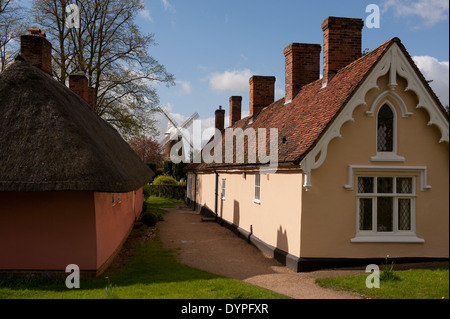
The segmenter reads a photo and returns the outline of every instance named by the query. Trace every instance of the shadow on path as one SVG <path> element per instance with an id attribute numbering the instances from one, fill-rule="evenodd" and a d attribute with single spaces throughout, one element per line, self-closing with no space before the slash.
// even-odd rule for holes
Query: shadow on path
<path id="1" fill-rule="evenodd" d="M 342 292 L 337 292 L 319 287 L 315 282 L 316 278 L 322 277 L 341 276 L 364 273 L 364 270 L 352 270 L 320 271 L 308 273 L 296 273 L 274 260 L 263 255 L 258 249 L 239 238 L 232 232 L 216 223 L 201 221 L 201 216 L 187 208 L 181 206 L 177 208 L 167 209 L 168 213 L 164 217 L 165 221 L 158 224 L 160 238 L 164 249 L 175 249 L 178 253 L 178 261 L 189 266 L 219 275 L 240 280 L 252 284 L 298 299 L 360 299 L 359 295 Z"/>

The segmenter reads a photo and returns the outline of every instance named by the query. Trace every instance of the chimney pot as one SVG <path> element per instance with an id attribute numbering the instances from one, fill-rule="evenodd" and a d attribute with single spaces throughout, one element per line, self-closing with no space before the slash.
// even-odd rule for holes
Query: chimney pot
<path id="1" fill-rule="evenodd" d="M 39 68 L 43 71 L 52 77 L 52 66 L 51 62 L 52 58 L 52 46 L 50 42 L 46 39 L 46 34 L 37 28 L 29 28 L 28 30 L 31 34 L 26 34 L 21 36 L 21 43 L 20 54 L 29 64 Z"/>
<path id="2" fill-rule="evenodd" d="M 242 107 L 242 96 L 233 96 L 229 98 L 230 104 L 230 126 L 232 126 L 241 119 Z"/>
<path id="3" fill-rule="evenodd" d="M 74 72 L 69 77 L 69 88 L 75 93 L 88 103 L 95 110 L 95 89 L 90 87 L 89 87 L 87 78 L 83 72 Z"/>
<path id="4" fill-rule="evenodd" d="M 219 131 L 223 131 L 225 127 L 225 110 L 222 109 L 222 106 L 219 106 L 219 108 L 215 113 L 215 128 L 219 130 Z"/>
<path id="5" fill-rule="evenodd" d="M 319 79 L 320 77 L 320 60 L 321 46 L 317 44 L 292 43 L 284 49 L 285 61 L 285 74 L 286 78 L 285 83 L 286 98 L 285 99 L 287 104 L 291 102 L 302 87 Z"/>
<path id="6" fill-rule="evenodd" d="M 258 114 L 259 111 L 268 106 L 272 104 L 275 100 L 275 86 L 276 78 L 272 76 L 254 76 L 250 78 L 250 116 L 254 116 Z"/>

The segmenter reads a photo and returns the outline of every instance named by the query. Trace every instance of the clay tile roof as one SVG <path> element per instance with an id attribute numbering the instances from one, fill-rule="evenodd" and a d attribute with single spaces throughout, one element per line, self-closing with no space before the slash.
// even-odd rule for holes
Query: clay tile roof
<path id="1" fill-rule="evenodd" d="M 140 159 L 114 128 L 98 116 L 87 103 L 65 86 L 61 84 L 37 68 L 18 58 L 13 64 L 0 74 L 0 192 L 15 191 L 51 191 L 74 190 L 123 193 L 136 190 L 149 182 L 154 174 Z"/>
<path id="2" fill-rule="evenodd" d="M 278 163 L 291 163 L 298 164 L 319 139 L 349 100 L 368 74 L 393 43 L 400 41 L 397 37 L 384 43 L 374 50 L 342 69 L 331 79 L 326 87 L 322 89 L 322 80 L 318 80 L 303 87 L 290 104 L 286 105 L 284 98 L 263 109 L 253 120 L 246 118 L 236 122 L 233 128 L 240 128 L 245 129 L 252 126 L 257 132 L 259 128 L 278 128 L 279 140 L 279 146 Z M 186 170 L 198 170 L 234 166 L 229 164 L 203 164 L 190 164 Z M 242 151 L 247 152 L 247 148 L 240 147 L 236 152 Z M 268 142 L 266 149 L 270 150 Z"/>

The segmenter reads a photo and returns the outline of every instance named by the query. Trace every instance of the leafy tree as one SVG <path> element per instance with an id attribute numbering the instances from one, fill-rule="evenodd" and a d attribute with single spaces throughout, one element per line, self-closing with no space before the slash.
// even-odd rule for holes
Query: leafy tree
<path id="1" fill-rule="evenodd" d="M 68 0 L 33 0 L 33 8 L 36 22 L 47 34 L 48 39 L 52 42 L 54 51 L 53 58 L 54 75 L 60 82 L 65 84 L 70 74 L 74 72 L 84 72 L 88 78 L 89 85 L 95 89 L 96 99 L 95 109 L 97 113 L 114 126 L 128 139 L 143 134 L 157 135 L 154 117 L 159 100 L 154 84 L 163 83 L 169 86 L 174 84 L 174 77 L 166 71 L 165 67 L 149 54 L 149 47 L 156 45 L 153 34 L 144 34 L 135 23 L 136 16 L 143 7 L 142 0 L 101 0 L 85 1 L 77 0 L 70 2 L 79 6 L 80 28 L 69 28 L 66 24 L 70 13 L 66 12 Z"/>
<path id="2" fill-rule="evenodd" d="M 154 163 L 157 168 L 162 168 L 164 159 L 163 152 L 161 145 L 156 141 L 152 138 L 143 135 L 138 137 L 133 138 L 129 143 L 131 147 L 141 159 L 144 163 Z M 155 174 L 156 170 L 155 168 Z"/>
<path id="3" fill-rule="evenodd" d="M 187 175 L 184 169 L 188 164 L 182 162 L 178 163 L 177 164 L 171 161 L 165 161 L 164 164 L 164 174 L 168 176 L 171 176 L 177 180 L 180 181 L 187 178 Z"/>

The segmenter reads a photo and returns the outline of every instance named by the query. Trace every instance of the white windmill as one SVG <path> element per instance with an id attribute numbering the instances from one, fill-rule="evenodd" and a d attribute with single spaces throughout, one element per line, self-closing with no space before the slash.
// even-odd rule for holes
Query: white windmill
<path id="1" fill-rule="evenodd" d="M 170 157 L 170 152 L 173 146 L 177 143 L 182 140 L 184 145 L 190 145 L 192 151 L 193 150 L 193 146 L 190 138 L 184 134 L 183 130 L 187 129 L 199 116 L 197 112 L 190 116 L 180 127 L 174 118 L 162 107 L 158 108 L 164 115 L 168 120 L 168 127 L 164 139 L 161 143 L 164 151 L 164 156 L 169 159 Z"/>

